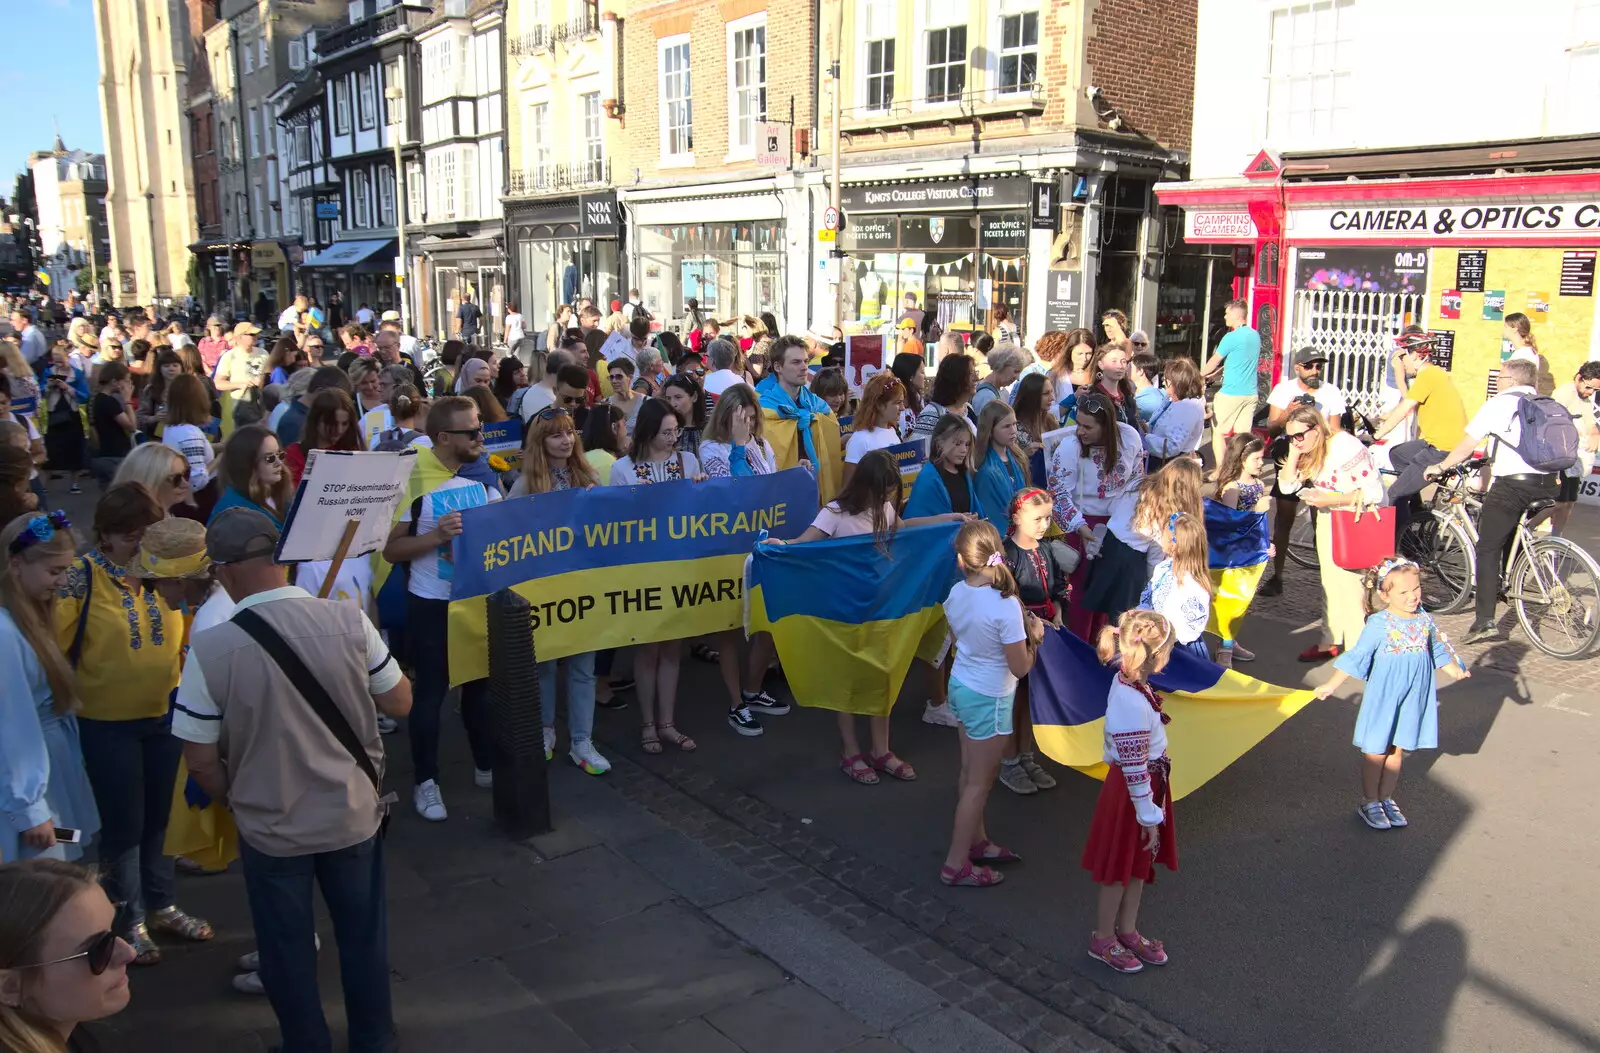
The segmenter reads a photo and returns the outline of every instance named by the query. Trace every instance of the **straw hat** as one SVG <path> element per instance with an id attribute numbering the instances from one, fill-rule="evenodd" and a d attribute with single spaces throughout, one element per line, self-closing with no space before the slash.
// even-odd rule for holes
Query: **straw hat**
<path id="1" fill-rule="evenodd" d="M 211 561 L 206 552 L 206 527 L 197 521 L 170 516 L 152 525 L 145 531 L 136 559 L 129 568 L 130 576 L 145 579 L 176 579 L 201 577 L 210 570 Z"/>

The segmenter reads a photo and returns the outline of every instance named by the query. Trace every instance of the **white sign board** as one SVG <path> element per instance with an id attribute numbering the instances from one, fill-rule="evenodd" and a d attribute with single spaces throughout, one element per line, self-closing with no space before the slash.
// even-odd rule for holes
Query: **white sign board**
<path id="1" fill-rule="evenodd" d="M 1192 243 L 1254 242 L 1257 237 L 1256 228 L 1247 210 L 1214 211 L 1185 209 L 1185 242 Z"/>
<path id="2" fill-rule="evenodd" d="M 417 454 L 415 449 L 397 452 L 312 451 L 275 553 L 277 563 L 333 560 L 348 521 L 358 519 L 360 523 L 346 558 L 367 554 L 382 548 L 388 538 L 398 502 L 402 499 Z"/>
<path id="3" fill-rule="evenodd" d="M 762 122 L 755 125 L 756 164 L 766 167 L 787 167 L 789 163 L 789 124 L 777 122 Z"/>
<path id="4" fill-rule="evenodd" d="M 1592 468 L 1583 476 L 1579 485 L 1578 496 L 1578 501 L 1585 504 L 1600 505 L 1600 468 Z"/>
<path id="5" fill-rule="evenodd" d="M 1487 238 L 1514 240 L 1546 239 L 1561 236 L 1586 245 L 1600 240 L 1600 200 L 1544 200 L 1532 198 L 1451 205 L 1421 204 L 1397 201 L 1354 202 L 1349 207 L 1290 210 L 1287 230 L 1295 239 L 1322 242 L 1347 240 L 1380 241 L 1388 243 L 1422 242 L 1428 244 L 1477 243 Z"/>

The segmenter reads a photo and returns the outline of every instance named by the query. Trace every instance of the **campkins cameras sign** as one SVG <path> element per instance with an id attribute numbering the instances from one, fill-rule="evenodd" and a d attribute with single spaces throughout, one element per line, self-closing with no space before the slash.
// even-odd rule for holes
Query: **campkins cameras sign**
<path id="1" fill-rule="evenodd" d="M 1584 240 L 1600 240 L 1600 201 L 1563 201 L 1565 202 L 1406 206 L 1294 209 L 1289 216 L 1289 233 L 1296 239 L 1327 241 L 1350 239 L 1440 242 L 1472 242 L 1486 239 L 1541 239 L 1572 234 Z"/>

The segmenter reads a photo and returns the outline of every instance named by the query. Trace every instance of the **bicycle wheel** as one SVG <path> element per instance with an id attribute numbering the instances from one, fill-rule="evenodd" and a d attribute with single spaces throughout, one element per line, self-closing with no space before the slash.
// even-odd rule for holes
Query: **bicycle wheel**
<path id="1" fill-rule="evenodd" d="M 1543 538 L 1534 542 L 1531 551 L 1520 552 L 1512 569 L 1510 597 L 1519 622 L 1532 643 L 1546 654 L 1563 659 L 1586 658 L 1600 642 L 1600 566 L 1587 552 L 1563 538 Z"/>
<path id="2" fill-rule="evenodd" d="M 1401 555 L 1416 562 L 1422 569 L 1423 605 L 1429 611 L 1440 614 L 1455 613 L 1467 608 L 1472 598 L 1475 561 L 1473 546 L 1462 525 L 1453 519 L 1441 519 L 1431 512 L 1423 512 L 1411 521 L 1399 540 L 1398 548 Z"/>
<path id="3" fill-rule="evenodd" d="M 1289 539 L 1288 555 L 1291 561 L 1300 566 L 1309 569 L 1317 569 L 1319 565 L 1316 545 L 1315 518 L 1309 507 L 1302 503 L 1297 511 Z"/>

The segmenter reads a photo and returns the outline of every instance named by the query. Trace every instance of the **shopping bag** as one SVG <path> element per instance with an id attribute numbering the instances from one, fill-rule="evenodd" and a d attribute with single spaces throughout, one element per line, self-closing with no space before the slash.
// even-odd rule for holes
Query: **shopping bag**
<path id="1" fill-rule="evenodd" d="M 223 802 L 213 800 L 190 778 L 186 763 L 180 760 L 163 851 L 166 856 L 184 856 L 207 870 L 225 870 L 239 855 L 236 825 Z"/>
<path id="2" fill-rule="evenodd" d="M 1355 510 L 1338 509 L 1331 512 L 1332 525 L 1331 550 L 1334 563 L 1345 570 L 1362 571 L 1372 568 L 1396 553 L 1396 510 L 1392 508 L 1359 508 Z"/>

